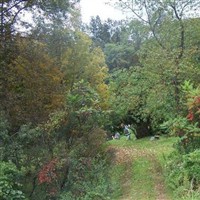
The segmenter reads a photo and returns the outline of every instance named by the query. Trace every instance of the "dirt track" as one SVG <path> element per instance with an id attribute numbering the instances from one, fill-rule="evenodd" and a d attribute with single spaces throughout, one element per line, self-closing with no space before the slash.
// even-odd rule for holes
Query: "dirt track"
<path id="1" fill-rule="evenodd" d="M 142 158 L 146 159 L 150 163 L 151 167 L 149 171 L 149 175 L 153 176 L 153 180 L 154 188 L 156 196 L 155 200 L 169 200 L 169 198 L 167 197 L 164 185 L 163 177 L 162 173 L 162 169 L 159 162 L 156 159 L 154 152 L 152 151 L 143 150 L 130 147 L 111 147 L 111 149 L 113 153 L 113 160 L 114 164 L 122 164 L 125 166 L 125 170 L 123 174 L 123 179 L 122 183 L 121 181 L 123 194 L 120 200 L 145 200 L 149 198 L 141 199 L 134 199 L 136 198 L 132 196 L 131 192 L 132 184 L 130 177 L 132 176 L 132 170 L 130 170 L 130 167 L 132 167 L 132 163 L 134 163 L 134 159 L 136 161 L 137 159 Z"/>

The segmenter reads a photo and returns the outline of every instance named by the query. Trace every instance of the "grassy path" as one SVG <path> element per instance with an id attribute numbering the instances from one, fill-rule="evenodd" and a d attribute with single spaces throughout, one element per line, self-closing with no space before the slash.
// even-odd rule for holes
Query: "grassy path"
<path id="1" fill-rule="evenodd" d="M 116 192 L 113 199 L 118 200 L 171 200 L 170 193 L 166 188 L 164 182 L 164 178 L 162 168 L 164 161 L 164 157 L 172 151 L 172 145 L 174 141 L 174 138 L 162 138 L 159 140 L 154 141 L 150 141 L 148 138 L 140 140 L 132 141 L 126 141 L 126 139 L 122 137 L 120 140 L 114 140 L 109 142 L 109 147 L 113 152 L 113 167 L 112 174 L 113 180 L 116 184 Z"/>

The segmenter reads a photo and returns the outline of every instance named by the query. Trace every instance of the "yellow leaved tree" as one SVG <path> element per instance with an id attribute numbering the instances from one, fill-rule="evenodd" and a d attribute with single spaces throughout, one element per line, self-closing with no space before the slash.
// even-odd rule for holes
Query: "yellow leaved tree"
<path id="1" fill-rule="evenodd" d="M 103 109 L 108 109 L 107 101 L 109 97 L 108 88 L 109 87 L 105 84 L 105 80 L 108 74 L 108 69 L 106 65 L 104 55 L 101 49 L 92 46 L 92 42 L 88 35 L 81 32 L 74 32 L 74 40 L 71 45 L 68 49 L 63 56 L 62 61 L 62 69 L 64 76 L 64 80 L 66 87 L 67 91 L 72 91 L 75 83 L 81 80 L 87 81 L 93 89 L 95 89 L 99 96 L 100 100 L 99 106 Z"/>
<path id="2" fill-rule="evenodd" d="M 63 99 L 63 95 L 61 82 L 62 78 L 62 74 L 58 67 L 56 66 L 54 61 L 48 54 L 46 50 L 45 45 L 37 41 L 33 40 L 29 40 L 26 38 L 18 38 L 17 45 L 17 55 L 10 65 L 9 88 L 9 97 L 11 101 L 8 102 L 10 116 L 12 116 L 12 122 L 17 125 L 23 123 L 31 122 L 36 124 L 37 123 L 41 123 L 47 119 L 49 114 L 62 105 Z"/>

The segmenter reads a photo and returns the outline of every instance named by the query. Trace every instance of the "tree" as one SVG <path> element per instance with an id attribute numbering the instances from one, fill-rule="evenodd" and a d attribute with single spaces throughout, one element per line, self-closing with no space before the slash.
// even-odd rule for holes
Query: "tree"
<path id="1" fill-rule="evenodd" d="M 89 82 L 92 87 L 93 88 L 97 91 L 102 98 L 102 101 L 106 102 L 107 96 L 107 87 L 104 81 L 107 75 L 107 68 L 102 50 L 100 48 L 96 47 L 92 47 L 92 42 L 90 38 L 85 34 L 81 32 L 74 32 L 74 41 L 68 49 L 63 56 L 62 61 L 62 70 L 64 74 L 64 79 L 67 91 L 73 91 L 74 85 L 78 82 L 82 80 Z"/>
<path id="2" fill-rule="evenodd" d="M 118 6 L 122 9 L 130 12 L 142 22 L 148 26 L 149 30 L 149 41 L 155 41 L 155 43 L 150 43 L 148 50 L 153 46 L 157 45 L 161 52 L 162 50 L 168 58 L 166 59 L 174 61 L 170 64 L 174 66 L 172 72 L 172 79 L 171 83 L 174 88 L 174 97 L 176 104 L 176 110 L 178 114 L 180 111 L 180 98 L 181 96 L 180 91 L 181 77 L 180 71 L 182 71 L 181 67 L 184 56 L 186 52 L 186 24 L 185 22 L 188 17 L 191 10 L 195 12 L 199 4 L 199 1 L 189 1 L 191 0 L 175 1 L 172 0 L 168 1 L 158 1 L 156 0 L 152 1 L 148 0 L 140 1 L 135 1 L 124 0 L 116 2 Z M 143 61 L 149 56 L 147 51 L 143 56 Z M 172 30 L 173 34 L 168 34 L 168 30 Z M 148 58 L 145 62 L 147 64 L 144 66 L 148 66 Z M 164 68 L 164 66 L 161 67 Z"/>
<path id="3" fill-rule="evenodd" d="M 91 31 L 92 38 L 95 45 L 100 46 L 104 52 L 106 58 L 106 62 L 110 70 L 117 68 L 129 68 L 130 66 L 134 66 L 139 64 L 138 56 L 138 52 L 140 48 L 144 42 L 148 37 L 148 27 L 138 20 L 126 21 L 116 21 L 109 19 L 103 22 L 102 23 L 100 19 L 97 15 L 96 19 L 92 18 L 89 28 Z"/>
<path id="4" fill-rule="evenodd" d="M 105 51 L 107 65 L 108 65 L 110 70 L 118 69 L 129 68 L 132 66 L 138 65 L 139 63 L 138 57 L 136 52 L 133 46 L 128 46 L 125 44 L 120 45 L 114 44 L 107 44 L 104 51 Z"/>
<path id="5" fill-rule="evenodd" d="M 98 46 L 99 46 L 103 49 L 105 45 L 105 44 L 109 42 L 111 37 L 110 32 L 110 28 L 107 23 L 103 23 L 98 15 L 97 17 L 96 15 L 96 18 L 93 17 L 90 22 L 90 24 L 89 29 L 92 35 L 92 40 L 93 40 L 95 45 Z"/>
<path id="6" fill-rule="evenodd" d="M 0 196 L 7 198 L 23 199 L 27 197 L 31 199 L 55 199 L 60 197 L 60 193 L 64 191 L 73 193 L 74 198 L 88 197 L 88 191 L 94 196 L 105 195 L 109 193 L 110 186 L 106 184 L 107 177 L 103 178 L 106 173 L 106 159 L 102 153 L 102 144 L 105 140 L 106 133 L 101 129 L 107 120 L 106 110 L 108 109 L 107 99 L 109 98 L 108 87 L 105 83 L 107 75 L 107 68 L 102 50 L 98 47 L 93 47 L 90 37 L 79 31 L 79 24 L 74 27 L 72 16 L 76 14 L 75 1 L 52 0 L 48 1 L 34 1 L 3 1 L 2 7 L 8 15 L 3 16 L 4 12 L 0 12 L 3 20 L 15 16 L 11 25 L 10 38 L 5 40 L 5 48 L 1 48 L 0 56 L 1 68 L 1 80 L 0 125 L 0 166 L 3 171 L 0 187 Z M 30 31 L 23 34 L 17 31 L 16 26 L 19 21 L 21 10 L 35 13 L 34 19 L 40 19 Z M 7 169 L 17 175 L 20 171 L 23 194 L 18 181 L 3 172 Z M 89 180 L 95 178 L 97 166 L 102 173 L 98 173 L 100 178 L 96 180 L 98 187 L 94 190 L 87 190 L 94 182 Z M 88 184 L 80 193 L 77 187 Z M 102 189 L 99 191 L 99 184 L 102 180 Z M 8 162 L 14 163 L 11 167 Z M 83 171 L 87 173 L 82 177 Z M 75 17 L 75 21 L 79 19 Z"/>
<path id="7" fill-rule="evenodd" d="M 30 12 L 35 12 L 33 16 L 35 17 L 39 15 L 42 19 L 52 23 L 59 20 L 59 23 L 63 22 L 62 24 L 68 20 L 64 20 L 69 18 L 70 13 L 75 9 L 76 11 L 75 4 L 80 1 L 76 0 L 71 1 L 57 0 L 42 1 L 22 0 L 15 1 L 13 0 L 2 0 L 0 4 L 0 94 L 1 100 L 0 105 L 1 109 L 6 110 L 8 107 L 6 102 L 11 102 L 10 95 L 10 80 L 14 77 L 13 70 L 11 66 L 14 60 L 17 56 L 17 49 L 18 49 L 16 40 L 16 36 L 20 31 L 19 26 L 23 28 L 27 26 L 27 23 L 24 23 L 23 18 L 21 14 L 27 12 L 32 13 Z M 25 35 L 27 36 L 27 32 Z"/>
<path id="8" fill-rule="evenodd" d="M 47 120 L 50 113 L 57 109 L 62 105 L 63 99 L 63 91 L 61 83 L 62 81 L 62 76 L 60 71 L 53 59 L 47 54 L 45 45 L 39 42 L 25 38 L 17 38 L 17 48 L 18 54 L 12 62 L 8 67 L 9 71 L 11 72 L 8 77 L 8 83 L 9 83 L 7 87 L 9 91 L 8 93 L 9 99 L 13 100 L 6 103 L 6 109 L 10 117 L 12 125 L 15 127 L 19 127 L 21 124 L 25 124 L 31 122 L 35 124 L 43 122 Z"/>

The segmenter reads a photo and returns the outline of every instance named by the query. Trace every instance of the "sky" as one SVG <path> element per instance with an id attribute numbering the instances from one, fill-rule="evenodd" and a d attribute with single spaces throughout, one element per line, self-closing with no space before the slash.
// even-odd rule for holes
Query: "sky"
<path id="1" fill-rule="evenodd" d="M 84 23 L 89 23 L 92 16 L 96 16 L 99 15 L 101 19 L 102 20 L 106 20 L 109 18 L 117 20 L 124 19 L 125 19 L 125 17 L 122 13 L 122 12 L 110 6 L 105 4 L 107 0 L 81 0 L 80 3 L 81 9 L 82 19 Z"/>

